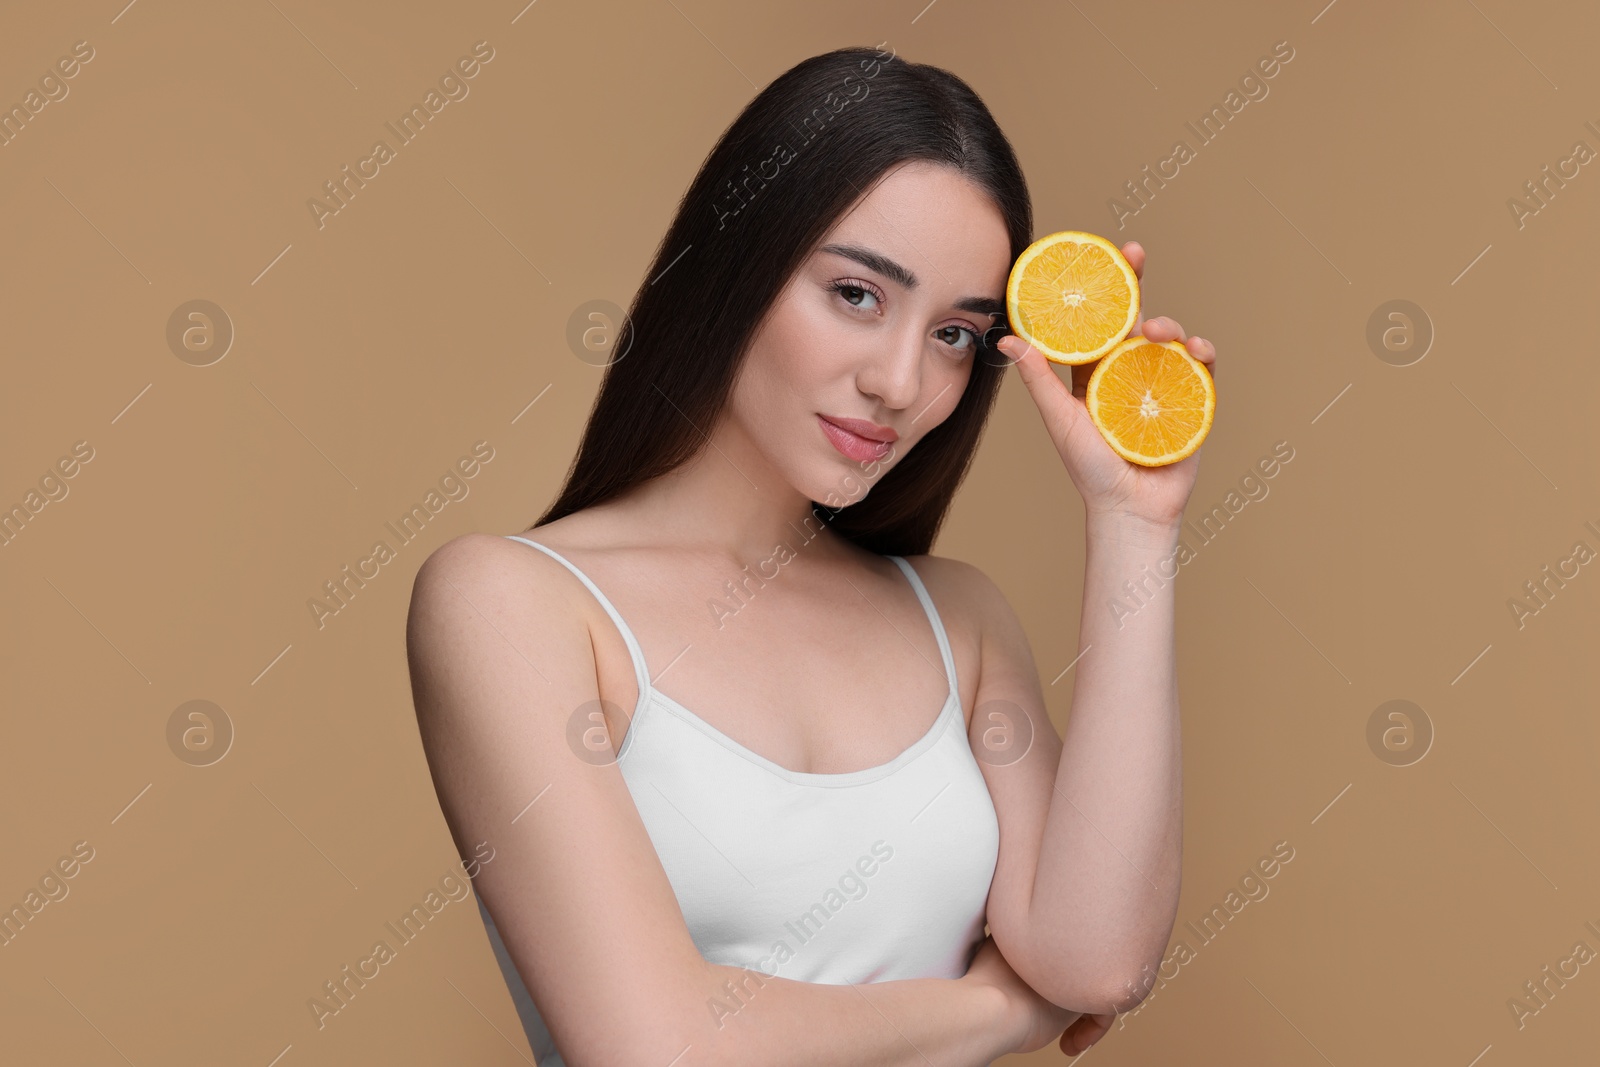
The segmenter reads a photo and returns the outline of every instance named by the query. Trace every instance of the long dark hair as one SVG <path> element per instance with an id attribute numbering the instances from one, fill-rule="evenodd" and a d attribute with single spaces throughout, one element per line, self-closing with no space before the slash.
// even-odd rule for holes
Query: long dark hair
<path id="1" fill-rule="evenodd" d="M 691 183 L 620 328 L 598 394 L 563 489 L 535 526 L 604 502 L 685 463 L 703 449 L 723 410 L 754 331 L 810 251 L 880 176 L 897 164 L 921 160 L 952 166 L 989 194 L 1007 223 L 1013 262 L 1031 241 L 1031 200 L 1014 150 L 981 100 L 964 81 L 941 67 L 907 62 L 873 47 L 846 47 L 803 60 L 762 89 L 724 132 Z M 840 507 L 813 501 L 813 515 L 856 544 L 877 554 L 926 554 L 969 467 L 1004 373 L 1007 360 L 987 343 L 978 352 L 964 393 L 953 413 L 880 477 L 863 498 Z"/>

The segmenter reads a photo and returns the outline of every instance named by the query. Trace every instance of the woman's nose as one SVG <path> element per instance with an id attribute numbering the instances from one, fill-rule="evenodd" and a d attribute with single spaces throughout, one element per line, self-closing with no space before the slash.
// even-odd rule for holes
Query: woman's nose
<path id="1" fill-rule="evenodd" d="M 874 354 L 858 376 L 858 385 L 863 392 L 878 397 L 886 407 L 898 410 L 907 408 L 915 399 L 920 386 L 922 347 L 920 334 L 911 337 L 900 336 Z"/>

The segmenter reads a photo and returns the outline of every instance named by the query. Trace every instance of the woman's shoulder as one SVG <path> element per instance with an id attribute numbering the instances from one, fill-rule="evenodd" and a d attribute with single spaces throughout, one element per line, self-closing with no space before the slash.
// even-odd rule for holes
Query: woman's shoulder
<path id="1" fill-rule="evenodd" d="M 902 556 L 914 568 L 941 610 L 948 608 L 966 616 L 980 619 L 998 610 L 1010 611 L 1005 595 L 992 579 L 977 565 L 952 557 L 929 554 Z"/>
<path id="2" fill-rule="evenodd" d="M 423 561 L 414 580 L 408 629 L 418 640 L 439 639 L 456 623 L 470 628 L 488 625 L 504 631 L 514 627 L 523 634 L 548 640 L 574 630 L 586 632 L 590 622 L 588 595 L 580 580 L 558 560 L 510 536 L 483 532 L 469 532 L 458 535 L 438 547 Z M 530 530 L 518 535 L 545 543 Z"/>
<path id="3" fill-rule="evenodd" d="M 442 584 L 464 584 L 486 591 L 492 588 L 512 592 L 511 586 L 547 583 L 559 566 L 554 559 L 507 535 L 482 532 L 468 532 L 456 536 L 439 546 L 423 561 L 416 578 L 416 589 Z"/>
<path id="4" fill-rule="evenodd" d="M 417 716 L 421 722 L 455 727 L 470 723 L 515 737 L 531 723 L 556 724 L 565 712 L 591 699 L 596 677 L 593 634 L 599 612 L 584 601 L 589 596 L 577 578 L 554 559 L 505 535 L 474 532 L 458 535 L 435 549 L 423 562 L 414 581 L 406 624 L 406 649 Z M 507 693 L 522 694 L 508 703 Z M 548 715 L 530 709 L 545 708 Z"/>
<path id="5" fill-rule="evenodd" d="M 551 585 L 559 589 L 567 588 L 571 573 L 559 560 L 517 538 L 535 542 L 563 557 L 568 557 L 574 546 L 587 546 L 594 536 L 586 516 L 575 514 L 512 535 L 481 532 L 460 534 L 436 548 L 424 562 L 419 572 L 419 580 L 427 572 L 434 576 L 475 581 L 487 579 L 495 583 L 509 582 L 524 585 L 528 583 Z"/>
<path id="6" fill-rule="evenodd" d="M 903 557 L 916 571 L 931 597 L 950 639 L 962 688 L 962 701 L 971 731 L 982 685 L 991 673 L 1002 677 L 1019 669 L 1024 673 L 1038 674 L 1031 660 L 1031 649 L 1022 623 L 999 586 L 979 566 L 963 560 L 930 554 Z"/>

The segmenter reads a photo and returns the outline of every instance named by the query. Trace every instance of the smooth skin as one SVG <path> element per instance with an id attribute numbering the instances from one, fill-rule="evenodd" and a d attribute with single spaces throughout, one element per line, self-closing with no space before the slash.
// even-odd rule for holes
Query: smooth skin
<path id="1" fill-rule="evenodd" d="M 1089 529 L 1082 643 L 1066 740 L 1050 722 L 1027 636 L 1000 590 L 973 565 L 929 554 L 908 558 L 936 602 L 950 637 L 971 744 L 984 745 L 997 723 L 973 709 L 1007 700 L 1032 722 L 1033 742 L 1022 757 L 1003 766 L 979 760 L 1000 824 L 1002 842 L 987 915 L 991 931 L 963 976 L 835 986 L 787 980 L 705 961 L 694 942 L 617 765 L 572 747 L 573 726 L 621 745 L 639 696 L 628 651 L 611 620 L 572 574 L 537 549 L 487 533 L 462 535 L 436 550 L 417 573 L 407 637 L 419 729 L 446 821 L 462 854 L 486 839 L 498 850 L 474 881 L 571 1067 L 599 1064 L 979 1064 L 1058 1041 L 1069 1054 L 1085 1049 L 1149 990 L 1138 980 L 1160 962 L 1176 911 L 1181 829 L 1170 581 L 1118 632 L 1100 605 L 1172 540 L 1194 475 L 1195 458 L 1146 474 L 1109 451 L 1074 396 L 1037 353 L 1010 352 L 1085 503 Z M 946 686 L 933 633 L 909 585 L 892 563 L 824 529 L 800 545 L 812 501 L 861 494 L 955 408 L 990 317 L 958 306 L 973 296 L 1001 304 L 1011 256 L 1002 217 L 982 192 L 949 167 L 913 162 L 886 174 L 804 261 L 758 331 L 726 410 L 696 459 L 620 498 L 526 532 L 583 568 L 630 622 L 658 688 L 745 746 L 797 772 L 841 773 L 886 763 L 926 731 Z M 870 420 L 900 433 L 893 454 L 875 465 L 847 460 L 820 431 L 817 414 Z M 799 548 L 734 614 L 706 610 L 781 542 Z M 747 989 L 738 1013 L 717 1022 L 707 1007 L 732 982 Z M 905 270 L 878 270 L 837 249 L 868 249 Z M 1175 322 L 1150 320 L 1146 337 L 1182 336 Z M 1191 338 L 1188 350 L 1209 363 L 1210 346 Z M 1130 261 L 1142 271 L 1143 250 L 1128 245 Z"/>

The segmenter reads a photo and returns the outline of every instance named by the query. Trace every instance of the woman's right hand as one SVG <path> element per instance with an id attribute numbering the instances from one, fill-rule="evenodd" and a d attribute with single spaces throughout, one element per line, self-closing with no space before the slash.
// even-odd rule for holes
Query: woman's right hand
<path id="1" fill-rule="evenodd" d="M 1015 1046 L 1012 1051 L 1019 1054 L 1035 1051 L 1061 1038 L 1070 1026 L 1075 1047 L 1069 1050 L 1063 1042 L 1063 1052 L 1073 1056 L 1085 1050 L 1109 1029 L 1110 1016 L 1087 1015 L 1062 1008 L 1043 998 L 1019 977 L 1003 956 L 991 936 L 986 936 L 976 952 L 966 975 L 968 979 L 1001 990 L 1010 1006 Z"/>

